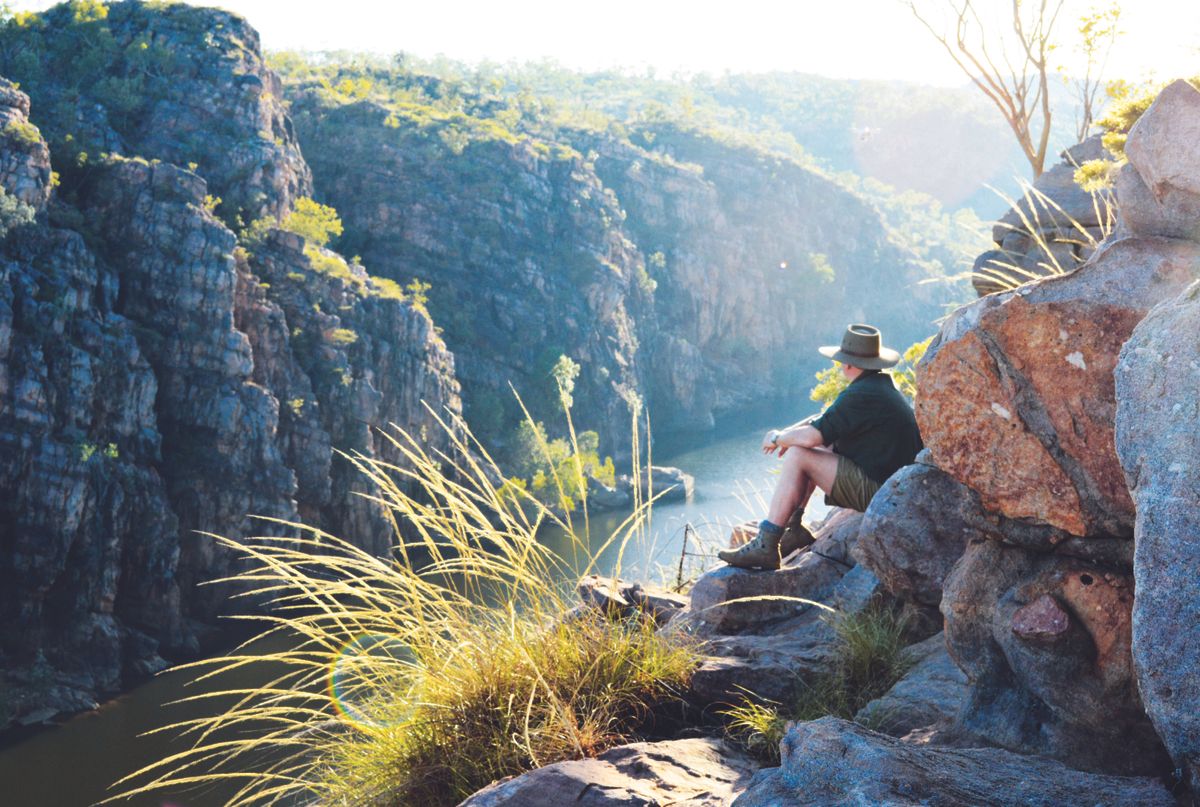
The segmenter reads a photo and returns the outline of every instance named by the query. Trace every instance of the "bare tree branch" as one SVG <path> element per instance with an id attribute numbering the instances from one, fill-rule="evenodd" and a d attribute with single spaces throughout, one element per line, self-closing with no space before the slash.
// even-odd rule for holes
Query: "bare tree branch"
<path id="1" fill-rule="evenodd" d="M 1049 83 L 1052 72 L 1049 66 L 1049 56 L 1054 47 L 1053 33 L 1065 0 L 1038 0 L 1034 3 L 1013 0 L 1011 25 L 1018 47 L 1015 59 L 1011 55 L 1003 37 L 991 35 L 973 0 L 945 0 L 952 15 L 952 36 L 935 26 L 918 6 L 918 0 L 908 0 L 909 9 L 948 54 L 957 66 L 1003 115 L 1030 166 L 1035 179 L 1043 172 L 1048 148 L 1052 119 Z M 1089 71 L 1082 92 L 1096 96 Z M 1091 105 L 1084 105 L 1090 126 Z"/>

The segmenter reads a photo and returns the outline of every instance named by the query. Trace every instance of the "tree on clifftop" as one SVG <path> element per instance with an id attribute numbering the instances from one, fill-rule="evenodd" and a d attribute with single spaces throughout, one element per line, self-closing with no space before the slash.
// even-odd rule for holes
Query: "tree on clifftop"
<path id="1" fill-rule="evenodd" d="M 941 45 L 959 67 L 1004 116 L 1031 167 L 1035 180 L 1043 172 L 1049 144 L 1053 111 L 1048 87 L 1054 75 L 1065 69 L 1051 64 L 1052 55 L 1059 47 L 1054 34 L 1065 0 L 1011 0 L 1010 32 L 984 21 L 974 0 L 944 0 L 949 15 L 935 22 L 930 2 L 908 1 L 911 11 Z M 1116 3 L 1090 11 L 1079 20 L 1077 50 L 1082 59 L 1082 77 L 1071 81 L 1079 108 L 1076 131 L 1079 140 L 1085 137 L 1093 122 L 1103 66 L 1117 34 L 1121 7 Z"/>

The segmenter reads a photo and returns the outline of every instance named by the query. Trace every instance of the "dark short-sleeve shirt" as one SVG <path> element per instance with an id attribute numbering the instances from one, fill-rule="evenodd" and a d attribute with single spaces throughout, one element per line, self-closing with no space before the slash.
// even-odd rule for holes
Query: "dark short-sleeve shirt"
<path id="1" fill-rule="evenodd" d="M 900 468 L 911 463 L 923 446 L 913 411 L 904 396 L 895 387 L 889 375 L 881 372 L 868 372 L 856 378 L 812 425 L 819 430 L 826 445 L 859 465 L 870 478 L 881 484 Z"/>

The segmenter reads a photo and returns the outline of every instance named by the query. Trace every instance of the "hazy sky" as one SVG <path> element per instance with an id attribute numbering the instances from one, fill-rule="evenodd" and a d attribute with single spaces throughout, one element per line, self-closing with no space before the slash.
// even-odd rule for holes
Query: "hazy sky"
<path id="1" fill-rule="evenodd" d="M 897 78 L 943 84 L 961 84 L 963 77 L 900 0 L 741 0 L 734 2 L 663 0 L 436 0 L 224 0 L 215 4 L 245 15 L 260 32 L 267 49 L 347 49 L 391 53 L 402 50 L 426 57 L 441 53 L 460 60 L 526 61 L 549 57 L 568 66 L 587 69 L 652 66 L 660 72 L 799 70 L 838 77 Z M 1200 2 L 1181 0 L 1125 0 L 1122 27 L 1125 32 L 1113 52 L 1109 74 L 1141 79 L 1152 72 L 1159 78 L 1200 73 Z M 1069 34 L 1080 13 L 1096 4 L 1083 0 L 1069 0 L 1060 29 Z M 43 9 L 55 3 L 42 0 L 17 1 L 17 9 Z M 1003 13 L 1010 0 L 982 0 L 978 4 Z M 1061 59 L 1068 63 L 1072 54 L 1065 47 Z"/>

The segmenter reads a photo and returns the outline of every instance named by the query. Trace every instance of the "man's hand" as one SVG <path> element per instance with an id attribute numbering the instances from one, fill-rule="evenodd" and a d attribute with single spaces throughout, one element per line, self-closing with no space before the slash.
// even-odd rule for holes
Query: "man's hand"
<path id="1" fill-rule="evenodd" d="M 772 454 L 778 449 L 782 451 L 783 447 L 778 444 L 778 439 L 779 431 L 772 429 L 766 433 L 763 439 L 762 449 L 764 453 L 768 455 Z"/>
<path id="2" fill-rule="evenodd" d="M 778 440 L 785 433 L 777 429 L 771 429 L 762 439 L 762 454 L 773 454 L 778 450 L 780 456 L 784 455 L 787 451 L 787 447 Z"/>
<path id="3" fill-rule="evenodd" d="M 810 425 L 803 424 L 784 430 L 770 430 L 764 437 L 762 447 L 763 452 L 768 455 L 777 453 L 780 458 L 792 447 L 814 448 L 824 446 L 824 441 L 820 431 Z"/>

